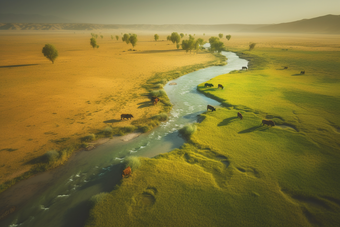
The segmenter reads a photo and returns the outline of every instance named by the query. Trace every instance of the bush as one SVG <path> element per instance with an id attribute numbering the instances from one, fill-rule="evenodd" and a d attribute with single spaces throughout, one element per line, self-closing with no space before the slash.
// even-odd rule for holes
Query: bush
<path id="1" fill-rule="evenodd" d="M 149 131 L 152 129 L 148 126 L 142 126 L 138 128 L 140 132 L 144 133 Z"/>
<path id="2" fill-rule="evenodd" d="M 153 116 L 152 119 L 155 119 L 159 121 L 166 121 L 168 119 L 168 115 L 165 113 L 160 113 L 160 114 Z"/>
<path id="3" fill-rule="evenodd" d="M 138 169 L 140 167 L 141 163 L 139 157 L 134 156 L 130 156 L 126 158 L 125 161 L 125 167 L 126 167 L 130 166 L 132 170 Z"/>
<path id="4" fill-rule="evenodd" d="M 161 97 L 162 96 L 166 96 L 166 92 L 162 89 L 158 90 L 155 90 L 151 91 L 151 96 Z"/>
<path id="5" fill-rule="evenodd" d="M 197 126 L 194 124 L 190 124 L 183 127 L 183 128 L 179 130 L 179 131 L 183 137 L 188 138 L 186 139 L 190 139 L 191 135 L 197 130 Z"/>
<path id="6" fill-rule="evenodd" d="M 109 195 L 109 193 L 103 192 L 98 194 L 97 194 L 91 197 L 90 200 L 91 205 L 94 206 L 101 201 L 107 196 Z"/>
<path id="7" fill-rule="evenodd" d="M 102 130 L 102 133 L 107 137 L 111 137 L 113 135 L 113 131 L 112 127 L 108 126 L 106 128 Z"/>
<path id="8" fill-rule="evenodd" d="M 59 153 L 55 150 L 51 150 L 47 152 L 42 156 L 42 158 L 43 162 L 51 164 L 55 162 L 59 159 Z"/>
<path id="9" fill-rule="evenodd" d="M 162 83 L 159 83 L 155 84 L 154 88 L 159 88 L 159 89 L 163 88 L 163 84 Z"/>
<path id="10" fill-rule="evenodd" d="M 81 138 L 81 141 L 84 142 L 90 142 L 94 140 L 95 140 L 96 136 L 93 134 L 88 134 L 90 135 Z"/>

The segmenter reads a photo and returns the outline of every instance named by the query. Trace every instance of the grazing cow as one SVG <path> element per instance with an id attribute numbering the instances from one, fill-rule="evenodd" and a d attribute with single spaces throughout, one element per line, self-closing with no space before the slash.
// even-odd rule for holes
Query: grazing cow
<path id="1" fill-rule="evenodd" d="M 237 114 L 240 119 L 242 120 L 243 118 L 242 114 L 239 112 Z"/>
<path id="2" fill-rule="evenodd" d="M 300 74 L 305 74 L 305 71 L 301 71 Z"/>
<path id="3" fill-rule="evenodd" d="M 243 65 L 242 70 L 248 70 L 248 69 L 245 65 L 244 67 Z"/>
<path id="4" fill-rule="evenodd" d="M 214 85 L 210 83 L 205 83 L 205 87 L 213 87 Z"/>
<path id="5" fill-rule="evenodd" d="M 284 66 L 284 69 L 288 69 L 288 67 L 286 66 Z"/>
<path id="6" fill-rule="evenodd" d="M 153 103 L 153 105 L 156 105 L 160 100 L 158 97 L 154 96 L 153 95 L 151 99 Z"/>
<path id="7" fill-rule="evenodd" d="M 275 122 L 271 120 L 262 120 L 262 124 L 265 125 L 271 126 L 275 126 Z"/>
<path id="8" fill-rule="evenodd" d="M 134 117 L 130 114 L 121 114 L 121 120 L 125 119 L 123 118 L 130 119 Z"/>
<path id="9" fill-rule="evenodd" d="M 129 165 L 127 168 L 123 170 L 123 171 L 122 177 L 124 177 L 122 178 L 127 177 L 131 175 L 131 168 Z"/>
<path id="10" fill-rule="evenodd" d="M 210 108 L 210 110 L 215 111 L 217 110 L 212 106 L 211 105 L 207 105 L 207 112 Z"/>
<path id="11" fill-rule="evenodd" d="M 218 88 L 224 89 L 223 85 L 219 84 L 218 83 Z"/>

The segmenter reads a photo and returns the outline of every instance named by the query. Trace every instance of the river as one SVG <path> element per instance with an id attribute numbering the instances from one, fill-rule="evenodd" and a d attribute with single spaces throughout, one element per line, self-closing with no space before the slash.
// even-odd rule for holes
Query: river
<path id="1" fill-rule="evenodd" d="M 234 70 L 238 70 L 247 65 L 247 61 L 238 57 L 234 52 L 221 52 L 228 58 L 226 66 L 215 66 L 199 70 L 185 75 L 166 84 L 164 88 L 173 106 L 168 119 L 155 129 L 149 132 L 127 141 L 115 138 L 106 142 L 92 150 L 75 153 L 66 164 L 50 171 L 38 175 L 18 183 L 0 195 L 0 202 L 9 206 L 16 206 L 16 211 L 0 222 L 1 227 L 29 226 L 36 227 L 45 227 L 54 226 L 71 227 L 84 226 L 90 207 L 89 198 L 99 193 L 112 191 L 121 178 L 122 163 L 126 157 L 131 155 L 135 156 L 152 157 L 158 154 L 168 152 L 183 145 L 185 141 L 178 135 L 178 130 L 188 123 L 197 122 L 197 115 L 206 111 L 207 103 L 217 107 L 220 103 L 205 96 L 197 91 L 197 85 L 213 78 L 219 75 L 228 73 Z M 177 83 L 171 86 L 170 83 Z"/>

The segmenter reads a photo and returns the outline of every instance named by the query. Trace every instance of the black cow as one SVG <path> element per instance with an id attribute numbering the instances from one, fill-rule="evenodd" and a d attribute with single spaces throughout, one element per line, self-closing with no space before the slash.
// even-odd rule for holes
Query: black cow
<path id="1" fill-rule="evenodd" d="M 210 83 L 205 83 L 205 87 L 213 87 L 214 85 Z"/>
<path id="2" fill-rule="evenodd" d="M 271 126 L 275 126 L 275 122 L 271 120 L 262 120 L 262 124 L 265 125 Z"/>
<path id="3" fill-rule="evenodd" d="M 244 67 L 243 65 L 242 70 L 248 70 L 248 69 L 245 65 Z"/>
<path id="4" fill-rule="evenodd" d="M 218 88 L 224 89 L 223 85 L 219 84 L 218 83 Z"/>
<path id="5" fill-rule="evenodd" d="M 216 110 L 213 106 L 209 105 L 207 105 L 207 112 L 210 108 L 211 111 L 216 111 Z"/>
<path id="6" fill-rule="evenodd" d="M 242 120 L 243 118 L 242 114 L 239 112 L 237 114 L 240 119 Z"/>
<path id="7" fill-rule="evenodd" d="M 130 114 L 121 114 L 121 119 L 122 121 L 125 117 L 125 119 L 130 119 L 134 117 Z"/>
<path id="8" fill-rule="evenodd" d="M 305 74 L 305 71 L 301 71 L 300 74 Z"/>
<path id="9" fill-rule="evenodd" d="M 288 69 L 288 67 L 286 66 L 284 66 L 284 69 Z"/>

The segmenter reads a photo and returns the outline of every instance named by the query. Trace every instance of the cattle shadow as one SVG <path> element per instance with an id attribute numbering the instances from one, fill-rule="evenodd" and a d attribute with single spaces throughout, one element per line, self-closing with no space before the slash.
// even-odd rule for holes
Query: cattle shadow
<path id="1" fill-rule="evenodd" d="M 146 101 L 144 102 L 138 103 L 139 107 L 138 105 L 138 108 L 143 108 L 153 106 L 153 103 L 150 101 Z"/>
<path id="2" fill-rule="evenodd" d="M 39 65 L 37 64 L 23 64 L 21 65 L 14 65 L 0 66 L 0 68 L 8 68 L 21 67 L 30 66 Z"/>
<path id="3" fill-rule="evenodd" d="M 232 117 L 224 119 L 223 121 L 218 124 L 218 126 L 223 126 L 227 125 L 239 117 L 236 116 L 234 117 Z"/>
<path id="4" fill-rule="evenodd" d="M 122 121 L 119 119 L 120 120 L 114 119 L 109 120 L 103 121 L 103 123 L 114 123 Z"/>
<path id="5" fill-rule="evenodd" d="M 268 129 L 269 128 L 265 128 L 261 125 L 257 126 L 255 126 L 241 131 L 237 133 L 239 134 L 248 133 L 256 131 L 263 131 Z"/>
<path id="6" fill-rule="evenodd" d="M 302 74 L 298 73 L 300 74 L 293 74 L 290 76 L 304 76 L 306 74 Z"/>

